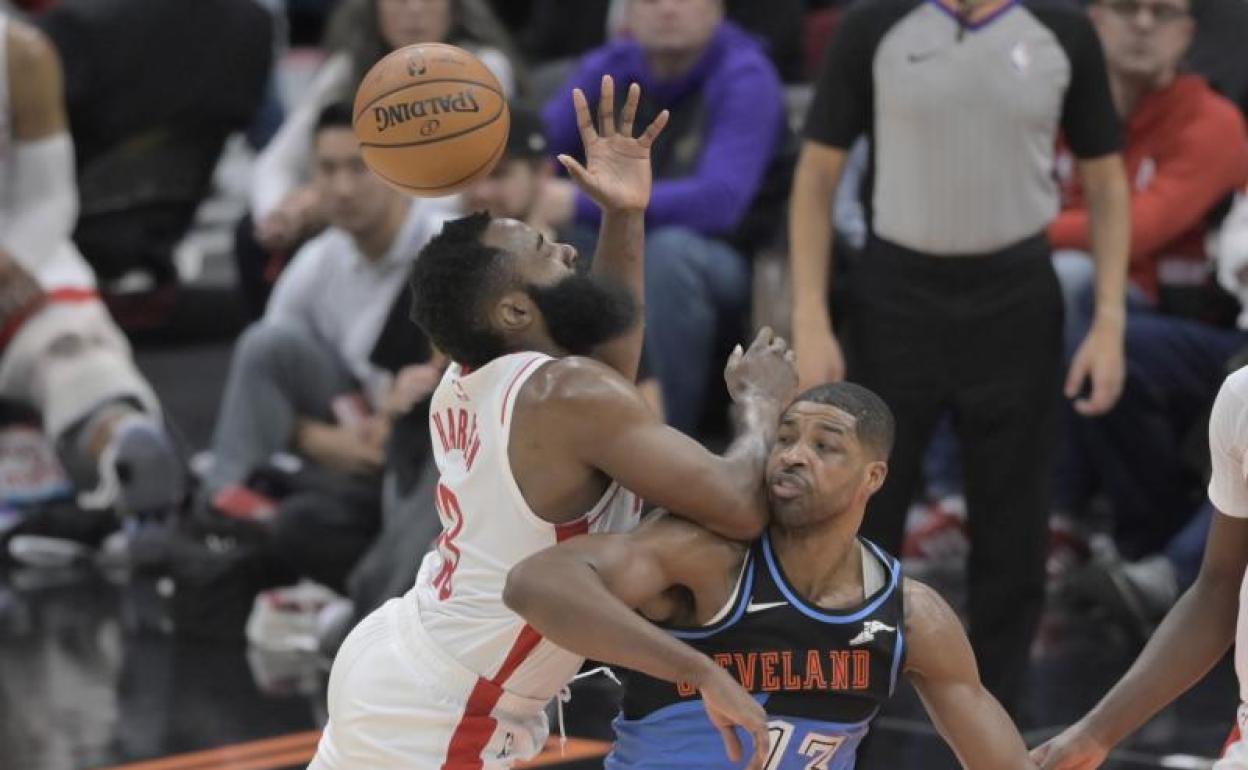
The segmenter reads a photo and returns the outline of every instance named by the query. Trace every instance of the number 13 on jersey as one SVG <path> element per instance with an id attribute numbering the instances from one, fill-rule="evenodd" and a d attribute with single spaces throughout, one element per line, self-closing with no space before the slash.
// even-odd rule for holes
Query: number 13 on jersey
<path id="1" fill-rule="evenodd" d="M 848 738 L 844 735 L 831 735 L 811 731 L 807 731 L 802 735 L 793 752 L 788 751 L 800 728 L 785 720 L 773 720 L 768 723 L 771 747 L 768 758 L 764 766 L 765 770 L 834 770 L 833 758 Z"/>

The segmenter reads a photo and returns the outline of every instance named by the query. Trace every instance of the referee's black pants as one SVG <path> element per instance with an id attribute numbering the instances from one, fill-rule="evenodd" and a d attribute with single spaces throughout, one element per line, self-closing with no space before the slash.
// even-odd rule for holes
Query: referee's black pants
<path id="1" fill-rule="evenodd" d="M 850 377 L 880 394 L 896 415 L 897 433 L 885 484 L 869 505 L 862 534 L 896 554 L 900 550 L 907 511 L 918 485 L 923 454 L 939 417 L 950 410 L 961 447 L 972 552 L 968 564 L 970 635 L 985 684 L 1015 714 L 1027 670 L 1029 649 L 1043 608 L 1052 458 L 1062 369 L 1062 300 L 1044 236 L 1035 236 L 991 254 L 952 257 L 926 255 L 874 238 L 853 275 L 849 299 Z"/>

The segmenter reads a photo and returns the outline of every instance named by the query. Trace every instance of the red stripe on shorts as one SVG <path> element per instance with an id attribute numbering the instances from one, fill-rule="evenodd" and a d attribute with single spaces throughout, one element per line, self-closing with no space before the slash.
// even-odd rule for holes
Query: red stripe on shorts
<path id="1" fill-rule="evenodd" d="M 542 640 L 542 636 L 526 623 L 497 673 L 490 681 L 479 677 L 469 698 L 462 717 L 449 743 L 446 760 L 442 766 L 442 770 L 480 770 L 483 766 L 481 755 L 497 727 L 497 722 L 491 714 L 503 694 L 503 684 L 523 663 Z"/>

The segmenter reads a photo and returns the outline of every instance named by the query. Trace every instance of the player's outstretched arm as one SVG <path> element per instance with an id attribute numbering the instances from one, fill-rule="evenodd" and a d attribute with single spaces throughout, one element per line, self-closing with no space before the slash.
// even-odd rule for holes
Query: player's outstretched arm
<path id="1" fill-rule="evenodd" d="M 934 724 L 967 770 L 1009 770 L 1034 768 L 1018 730 L 1001 706 L 982 684 L 970 644 L 959 620 L 947 603 L 932 588 L 912 580 L 906 580 L 904 589 L 907 660 L 905 672 L 918 692 Z"/>
<path id="2" fill-rule="evenodd" d="M 645 620 L 633 609 L 661 596 L 669 587 L 728 574 L 741 557 L 741 547 L 710 534 L 700 528 L 670 516 L 654 516 L 632 533 L 620 535 L 590 535 L 576 538 L 533 555 L 511 570 L 504 590 L 503 601 L 546 638 L 567 649 L 593 659 L 639 671 L 667 681 L 690 683 L 700 691 L 712 721 L 721 731 L 730 760 L 740 762 L 742 749 L 733 727 L 740 726 L 753 736 L 756 749 L 749 768 L 760 769 L 769 747 L 765 712 L 759 704 L 711 659 Z"/>
<path id="3" fill-rule="evenodd" d="M 638 322 L 633 330 L 594 351 L 594 357 L 619 371 L 629 382 L 636 379 L 644 334 L 644 219 L 652 188 L 650 149 L 668 120 L 668 112 L 663 110 L 639 136 L 633 136 L 635 119 L 641 92 L 637 83 L 631 84 L 617 125 L 615 110 L 615 85 L 612 76 L 603 75 L 596 127 L 584 93 L 579 89 L 574 90 L 573 97 L 578 126 L 586 157 L 586 165 L 582 166 L 570 156 L 560 155 L 558 159 L 581 190 L 598 204 L 603 213 L 592 271 L 613 279 L 629 288 L 638 304 Z"/>
<path id="4" fill-rule="evenodd" d="M 1043 770 L 1092 770 L 1100 766 L 1113 747 L 1197 682 L 1220 660 L 1234 640 L 1239 592 L 1248 563 L 1248 519 L 1236 518 L 1217 512 L 1214 517 L 1199 577 L 1190 589 L 1176 603 L 1125 676 L 1083 719 L 1032 753 Z"/>
<path id="5" fill-rule="evenodd" d="M 793 396 L 796 375 L 786 344 L 765 328 L 746 351 L 737 350 L 728 364 L 730 386 L 743 414 L 741 434 L 724 455 L 715 455 L 686 435 L 662 423 L 649 408 L 635 387 L 609 368 L 591 359 L 565 358 L 551 364 L 534 376 L 543 379 L 535 389 L 544 405 L 538 421 L 548 435 L 558 436 L 564 451 L 573 458 L 602 472 L 651 503 L 675 512 L 721 536 L 739 540 L 753 539 L 761 533 L 768 519 L 762 481 L 766 460 L 782 413 Z"/>

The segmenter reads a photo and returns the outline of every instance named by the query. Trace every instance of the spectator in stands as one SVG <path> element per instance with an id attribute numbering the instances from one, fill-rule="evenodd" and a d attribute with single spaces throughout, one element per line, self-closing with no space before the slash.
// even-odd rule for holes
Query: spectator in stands
<path id="1" fill-rule="evenodd" d="M 114 505 L 128 513 L 166 512 L 182 500 L 184 483 L 175 450 L 163 428 L 157 396 L 135 366 L 127 340 L 114 323 L 95 291 L 95 278 L 71 240 L 78 204 L 73 165 L 73 145 L 67 129 L 60 61 L 48 40 L 37 30 L 0 13 L 0 111 L 12 119 L 0 122 L 0 397 L 23 402 L 39 410 L 48 436 L 56 443 L 68 472 L 81 490 L 96 489 L 80 498 L 85 507 L 100 508 Z"/>
<path id="2" fill-rule="evenodd" d="M 1196 29 L 1190 0 L 1099 0 L 1089 10 L 1105 50 L 1114 104 L 1128 127 L 1124 157 L 1131 186 L 1130 285 L 1125 340 L 1128 373 L 1122 398 L 1111 412 L 1094 420 L 1069 412 L 1070 449 L 1060 462 L 1055 508 L 1077 516 L 1098 483 L 1113 506 L 1118 547 L 1133 559 L 1160 552 L 1202 502 L 1202 468 L 1184 460 L 1186 434 L 1199 429 L 1225 375 L 1229 359 L 1248 343 L 1248 336 L 1213 317 L 1218 302 L 1209 301 L 1212 278 L 1205 246 L 1211 212 L 1248 179 L 1248 130 L 1236 105 L 1213 92 L 1200 76 L 1180 72 L 1180 64 Z M 1048 229 L 1051 242 L 1064 251 L 1055 258 L 1068 300 L 1068 348 L 1090 325 L 1091 286 L 1089 213 L 1080 185 L 1069 177 L 1063 179 L 1064 209 Z M 1070 167 L 1059 159 L 1058 169 Z"/>
<path id="3" fill-rule="evenodd" d="M 486 178 L 476 183 L 464 192 L 464 211 L 469 213 L 486 209 L 492 216 L 517 219 L 552 237 L 554 232 L 549 223 L 542 220 L 542 200 L 553 177 L 553 167 L 540 117 L 535 111 L 513 102 L 510 109 L 511 123 L 505 155 Z"/>
<path id="4" fill-rule="evenodd" d="M 329 56 L 300 102 L 291 109 L 282 127 L 256 160 L 249 215 L 240 222 L 236 235 L 236 261 L 245 302 L 251 315 L 258 316 L 278 274 L 297 246 L 325 226 L 326 216 L 314 186 L 306 182 L 312 169 L 311 129 L 321 109 L 334 102 L 351 100 L 359 80 L 378 60 L 394 49 L 421 42 L 447 42 L 472 50 L 495 75 L 508 95 L 515 93 L 517 66 L 509 36 L 483 0 L 343 0 L 330 22 L 326 43 Z"/>
<path id="5" fill-rule="evenodd" d="M 1122 299 L 1127 253 L 1127 190 L 1120 156 L 1119 121 L 1113 110 L 1101 48 L 1082 10 L 1066 5 L 912 0 L 894 3 L 859 3 L 846 10 L 816 86 L 790 204 L 790 240 L 794 290 L 793 333 L 804 387 L 845 376 L 845 363 L 831 325 L 828 295 L 833 199 L 851 147 L 861 134 L 869 134 L 874 170 L 869 239 L 852 277 L 845 316 L 850 330 L 850 375 L 882 396 L 897 416 L 897 439 L 884 488 L 873 499 L 863 534 L 895 553 L 901 545 L 907 511 L 916 493 L 921 457 L 941 416 L 951 413 L 962 453 L 971 543 L 968 571 L 970 634 L 987 688 L 1011 711 L 1018 708 L 1045 591 L 1046 534 L 1058 393 L 1062 386 L 1061 304 L 1044 229 L 1059 208 L 1051 171 L 1059 124 L 1075 151 L 1092 206 L 1097 278 L 1096 319 L 1067 373 L 1066 392 L 1085 413 L 1101 413 L 1113 406 L 1122 383 Z"/>
<path id="6" fill-rule="evenodd" d="M 787 128 L 780 79 L 759 43 L 731 22 L 725 21 L 722 0 L 628 0 L 627 26 L 632 36 L 587 54 L 567 84 L 545 106 L 543 115 L 553 153 L 579 153 L 580 142 L 570 93 L 579 86 L 592 104 L 599 96 L 602 76 L 610 74 L 620 83 L 640 82 L 644 96 L 637 120 L 643 124 L 665 108 L 672 117 L 652 156 L 656 181 L 647 215 L 647 357 L 661 386 L 669 423 L 690 434 L 698 428 L 720 338 L 743 321 L 748 310 L 750 279 L 749 250 L 770 235 L 783 204 L 782 193 L 767 201 L 765 183 L 783 182 L 781 151 Z M 596 225 L 598 208 L 566 179 L 552 180 L 543 204 L 545 220 L 555 227 Z"/>
<path id="7" fill-rule="evenodd" d="M 439 201 L 411 198 L 388 187 L 364 166 L 348 105 L 331 105 L 322 110 L 314 126 L 314 183 L 331 226 L 301 248 L 276 286 L 263 319 L 250 326 L 237 343 L 211 447 L 213 461 L 205 476 L 205 493 L 227 508 L 228 493 L 274 453 L 292 449 L 322 471 L 337 478 L 363 480 L 363 487 L 375 496 L 392 418 L 403 409 L 393 409 L 395 373 L 411 361 L 379 350 L 381 331 L 393 317 L 406 318 L 401 296 L 412 261 L 420 248 L 454 212 Z M 376 527 L 376 509 L 361 536 L 366 546 Z"/>
<path id="8" fill-rule="evenodd" d="M 77 152 L 78 183 L 82 204 L 74 241 L 105 283 L 137 269 L 162 284 L 176 278 L 171 258 L 174 247 L 188 231 L 199 204 L 207 194 L 226 137 L 249 127 L 262 99 L 271 66 L 272 19 L 254 0 L 58 0 L 37 21 L 56 45 L 65 63 L 69 121 Z"/>

